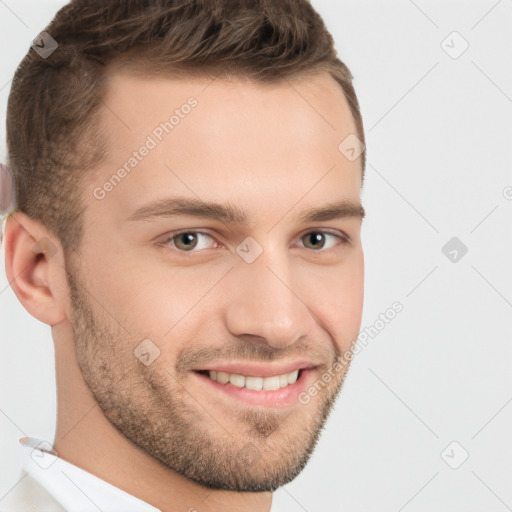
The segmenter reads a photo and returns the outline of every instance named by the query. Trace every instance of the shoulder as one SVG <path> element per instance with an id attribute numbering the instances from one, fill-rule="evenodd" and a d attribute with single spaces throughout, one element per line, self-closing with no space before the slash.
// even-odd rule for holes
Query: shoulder
<path id="1" fill-rule="evenodd" d="M 17 482 L 0 501 L 0 512 L 66 512 L 42 485 L 41 485 L 24 470 L 18 474 Z"/>

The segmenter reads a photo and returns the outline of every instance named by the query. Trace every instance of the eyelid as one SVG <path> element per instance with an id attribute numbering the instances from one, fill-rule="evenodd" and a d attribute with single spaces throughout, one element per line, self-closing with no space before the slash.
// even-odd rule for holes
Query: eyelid
<path id="1" fill-rule="evenodd" d="M 164 235 L 164 239 L 157 243 L 158 246 L 168 247 L 170 242 L 181 234 L 188 233 L 202 234 L 208 236 L 213 239 L 217 243 L 221 243 L 216 240 L 214 235 L 210 233 L 208 229 L 202 228 L 186 228 L 170 232 Z M 313 233 L 321 233 L 331 235 L 339 238 L 341 244 L 351 245 L 351 236 L 340 230 L 331 230 L 327 228 L 309 228 L 298 236 L 299 240 L 308 234 Z M 178 249 L 174 249 L 178 252 L 184 254 L 190 254 L 202 252 L 202 250 L 198 251 L 183 251 Z M 321 249 L 316 251 L 312 250 L 313 252 L 326 253 L 332 250 L 333 248 L 329 249 Z"/>
<path id="2" fill-rule="evenodd" d="M 205 235 L 209 237 L 217 243 L 214 235 L 210 233 L 206 229 L 202 228 L 184 228 L 184 229 L 173 231 L 165 234 L 163 239 L 155 245 L 165 247 L 169 247 L 171 242 L 181 234 L 189 233 L 200 234 Z M 177 249 L 170 247 L 175 251 L 182 254 L 188 254 L 199 253 L 203 250 L 197 251 L 196 250 L 190 251 L 185 251 Z"/>
<path id="3" fill-rule="evenodd" d="M 300 238 L 310 233 L 314 233 L 321 232 L 319 233 L 329 234 L 334 236 L 340 238 L 340 240 L 345 242 L 350 245 L 352 240 L 348 234 L 343 231 L 339 230 L 332 230 L 328 228 L 312 228 L 314 229 L 309 229 L 302 233 L 299 237 Z"/>
<path id="4" fill-rule="evenodd" d="M 299 235 L 299 239 L 310 233 L 318 233 L 329 234 L 339 238 L 341 242 L 347 245 L 352 245 L 352 238 L 345 232 L 341 230 L 337 229 L 324 228 L 320 227 L 316 228 L 312 227 L 314 228 L 309 228 L 303 232 Z M 327 252 L 330 250 L 319 250 L 318 252 Z"/>

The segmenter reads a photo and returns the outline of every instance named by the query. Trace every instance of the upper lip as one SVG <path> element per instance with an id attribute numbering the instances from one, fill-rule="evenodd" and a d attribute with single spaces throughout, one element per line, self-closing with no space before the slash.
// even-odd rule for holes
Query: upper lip
<path id="1" fill-rule="evenodd" d="M 214 364 L 211 365 L 206 368 L 198 368 L 193 371 L 220 371 L 232 374 L 240 374 L 246 376 L 270 377 L 290 373 L 295 370 L 306 369 L 310 369 L 318 366 L 310 361 L 302 360 L 292 362 L 279 364 L 258 364 L 250 363 L 230 362 Z"/>

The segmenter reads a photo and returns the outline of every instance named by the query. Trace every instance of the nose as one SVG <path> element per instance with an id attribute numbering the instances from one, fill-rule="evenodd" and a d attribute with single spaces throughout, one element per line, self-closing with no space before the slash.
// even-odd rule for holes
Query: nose
<path id="1" fill-rule="evenodd" d="M 233 336 L 253 336 L 264 340 L 268 345 L 276 349 L 283 349 L 305 336 L 309 335 L 315 324 L 313 315 L 309 308 L 305 287 L 301 288 L 298 275 L 293 276 L 286 255 L 280 256 L 272 255 L 269 251 L 265 251 L 251 264 L 242 262 L 231 272 L 226 319 L 227 328 Z"/>

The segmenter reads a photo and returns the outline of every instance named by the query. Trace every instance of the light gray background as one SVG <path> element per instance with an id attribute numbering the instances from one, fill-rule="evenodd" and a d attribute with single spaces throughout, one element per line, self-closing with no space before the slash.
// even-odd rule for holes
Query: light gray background
<path id="1" fill-rule="evenodd" d="M 367 133 L 368 170 L 361 198 L 368 214 L 362 225 L 365 254 L 365 301 L 362 330 L 373 325 L 395 300 L 403 303 L 404 310 L 374 336 L 354 360 L 349 376 L 315 454 L 302 474 L 279 493 L 279 504 L 289 511 L 430 511 L 499 512 L 512 509 L 512 440 L 510 435 L 512 423 L 512 319 L 512 202 L 504 191 L 512 185 L 512 0 L 450 1 L 362 1 L 312 0 L 333 34 L 340 56 L 353 72 Z M 1 371 L 0 420 L 0 498 L 15 484 L 19 452 L 18 438 L 26 434 L 53 441 L 56 414 L 53 348 L 49 327 L 35 320 L 22 307 L 5 280 L 3 249 L 0 258 Z M 0 0 L 0 116 L 1 161 L 5 161 L 5 108 L 13 72 L 34 38 L 65 2 Z M 442 253 L 443 246 L 454 236 L 468 246 L 468 253 L 454 263 Z M 455 466 L 466 450 L 470 457 L 457 469 L 452 469 L 440 455 L 453 440 L 459 443 L 445 451 L 445 459 Z M 456 59 L 464 41 L 452 32 L 457 31 L 470 47 Z"/>

